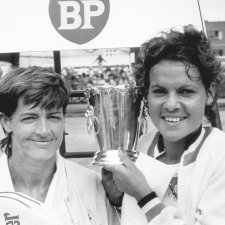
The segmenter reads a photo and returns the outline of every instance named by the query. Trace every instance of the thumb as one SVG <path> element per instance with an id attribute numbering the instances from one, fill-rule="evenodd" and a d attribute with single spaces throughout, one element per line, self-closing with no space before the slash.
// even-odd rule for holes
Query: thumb
<path id="1" fill-rule="evenodd" d="M 113 173 L 116 169 L 115 165 L 111 164 L 108 164 L 104 165 L 103 169 L 107 170 Z"/>

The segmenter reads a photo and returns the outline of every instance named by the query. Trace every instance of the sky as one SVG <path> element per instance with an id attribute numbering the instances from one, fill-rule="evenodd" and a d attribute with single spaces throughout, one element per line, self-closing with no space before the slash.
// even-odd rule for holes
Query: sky
<path id="1" fill-rule="evenodd" d="M 199 0 L 201 10 L 202 14 L 204 20 L 213 21 L 225 21 L 225 0 Z"/>

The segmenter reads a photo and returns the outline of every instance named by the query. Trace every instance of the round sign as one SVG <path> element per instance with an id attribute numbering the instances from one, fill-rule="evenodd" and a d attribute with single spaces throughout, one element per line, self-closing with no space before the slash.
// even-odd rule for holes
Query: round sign
<path id="1" fill-rule="evenodd" d="M 57 32 L 66 39 L 74 43 L 81 45 L 88 42 L 96 37 L 102 31 L 106 24 L 108 20 L 110 9 L 110 5 L 109 0 L 68 0 L 70 1 L 64 0 L 50 0 L 49 7 L 49 15 L 52 23 Z"/>

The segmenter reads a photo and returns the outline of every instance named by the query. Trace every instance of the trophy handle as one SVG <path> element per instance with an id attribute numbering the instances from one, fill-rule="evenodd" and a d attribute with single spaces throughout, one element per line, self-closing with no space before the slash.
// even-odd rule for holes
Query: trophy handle
<path id="1" fill-rule="evenodd" d="M 88 109 L 86 111 L 85 116 L 87 120 L 87 130 L 89 135 L 92 135 L 93 133 L 94 130 L 97 135 L 99 132 L 99 122 L 98 118 L 94 115 L 94 110 L 92 106 L 88 106 Z M 95 130 L 95 126 L 94 128 L 95 123 L 97 126 L 97 130 Z"/>
<path id="2" fill-rule="evenodd" d="M 143 124 L 146 125 L 145 130 L 144 134 L 145 133 L 147 133 L 147 122 L 145 118 L 143 116 L 144 105 L 144 101 L 142 99 L 140 107 L 140 111 L 137 121 L 137 127 L 135 136 L 135 140 L 133 148 L 134 152 L 136 150 L 139 137 L 142 131 L 143 134 L 143 132 L 142 127 L 143 129 Z"/>

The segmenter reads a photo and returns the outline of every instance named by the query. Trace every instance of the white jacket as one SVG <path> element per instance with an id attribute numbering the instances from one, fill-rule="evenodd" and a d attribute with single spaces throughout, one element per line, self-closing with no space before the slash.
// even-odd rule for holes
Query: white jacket
<path id="1" fill-rule="evenodd" d="M 122 225 L 144 225 L 146 224 L 157 225 L 224 225 L 225 223 L 225 133 L 216 128 L 203 128 L 201 134 L 194 143 L 190 145 L 183 155 L 180 162 L 178 176 L 178 194 L 177 207 L 165 207 L 162 203 L 163 190 L 164 192 L 168 186 L 168 181 L 162 182 L 158 184 L 159 190 L 154 190 L 157 194 L 158 197 L 148 203 L 141 209 L 138 207 L 135 199 L 125 194 L 122 209 Z M 140 161 L 137 161 L 137 165 L 143 172 L 151 187 L 155 176 L 160 176 L 160 171 L 154 171 L 154 159 L 146 155 L 141 154 Z M 152 147 L 158 142 L 155 139 L 156 132 L 151 132 L 143 137 L 139 144 L 139 151 L 147 152 L 149 148 L 149 144 L 153 142 Z M 148 171 L 146 171 L 144 164 L 149 164 L 149 160 L 153 160 L 148 167 Z"/>
<path id="2" fill-rule="evenodd" d="M 0 158 L 0 224 L 6 224 L 6 214 L 8 218 L 19 215 L 19 224 L 30 225 L 31 216 L 42 222 L 31 223 L 33 224 L 44 225 L 58 224 L 63 225 L 115 225 L 119 224 L 118 218 L 114 209 L 109 203 L 105 195 L 100 176 L 96 172 L 79 165 L 69 160 L 64 159 L 59 155 L 57 155 L 57 172 L 52 181 L 44 204 L 30 197 L 14 191 L 8 166 L 7 157 L 4 153 Z"/>

